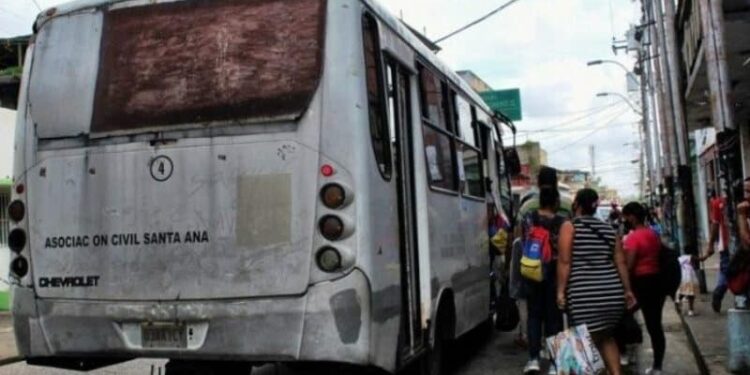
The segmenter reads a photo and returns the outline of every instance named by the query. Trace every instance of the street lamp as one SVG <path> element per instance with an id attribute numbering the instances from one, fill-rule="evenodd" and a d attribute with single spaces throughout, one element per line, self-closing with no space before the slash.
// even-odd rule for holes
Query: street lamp
<path id="1" fill-rule="evenodd" d="M 625 96 L 621 94 L 612 92 L 601 92 L 596 94 L 597 98 L 598 97 L 617 96 L 627 103 L 636 113 L 642 116 L 643 115 L 643 111 L 639 108 L 631 101 Z"/>
<path id="2" fill-rule="evenodd" d="M 619 62 L 615 60 L 594 60 L 587 62 L 587 66 L 601 65 L 605 63 L 615 64 L 616 65 L 620 67 L 626 72 L 626 76 L 631 80 L 637 85 L 640 85 L 640 82 L 633 76 L 633 72 L 630 71 L 626 66 Z"/>

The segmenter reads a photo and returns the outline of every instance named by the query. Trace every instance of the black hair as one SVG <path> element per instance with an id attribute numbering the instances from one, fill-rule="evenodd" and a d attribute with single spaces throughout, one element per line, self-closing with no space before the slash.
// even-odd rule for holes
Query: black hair
<path id="1" fill-rule="evenodd" d="M 547 209 L 555 209 L 560 201 L 560 194 L 558 190 L 553 187 L 549 187 L 545 186 L 545 187 L 540 188 L 539 195 L 539 207 Z"/>
<path id="2" fill-rule="evenodd" d="M 750 177 L 746 177 L 748 178 L 745 178 L 744 182 L 750 182 Z"/>
<path id="3" fill-rule="evenodd" d="M 578 191 L 575 198 L 574 202 L 577 207 L 581 209 L 584 215 L 592 215 L 596 212 L 598 204 L 599 198 L 598 193 L 593 189 L 585 188 Z"/>
<path id="4" fill-rule="evenodd" d="M 551 187 L 556 189 L 558 184 L 557 171 L 555 168 L 550 167 L 546 166 L 542 166 L 539 171 L 537 177 L 537 184 L 540 188 L 545 187 Z"/>
<path id="5" fill-rule="evenodd" d="M 645 223 L 646 218 L 647 216 L 647 212 L 645 208 L 640 203 L 636 202 L 629 202 L 623 209 L 623 215 L 631 215 L 635 217 L 637 221 L 641 224 Z"/>

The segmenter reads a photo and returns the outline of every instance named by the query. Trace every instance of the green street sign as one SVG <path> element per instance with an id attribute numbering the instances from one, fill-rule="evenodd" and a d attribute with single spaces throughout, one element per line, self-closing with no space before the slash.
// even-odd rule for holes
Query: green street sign
<path id="1" fill-rule="evenodd" d="M 522 109 L 521 104 L 520 89 L 510 89 L 506 90 L 497 90 L 480 93 L 480 95 L 491 109 L 502 113 L 513 121 L 518 121 L 522 120 Z"/>

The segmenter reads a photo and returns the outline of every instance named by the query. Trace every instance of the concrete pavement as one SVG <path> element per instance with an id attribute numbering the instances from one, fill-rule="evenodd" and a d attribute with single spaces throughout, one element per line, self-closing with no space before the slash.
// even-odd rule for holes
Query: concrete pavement
<path id="1" fill-rule="evenodd" d="M 729 291 L 723 300 L 721 313 L 717 314 L 711 309 L 712 292 L 716 284 L 718 271 L 718 267 L 715 259 L 707 265 L 705 272 L 709 294 L 701 295 L 696 299 L 695 308 L 697 315 L 693 317 L 685 317 L 685 321 L 687 332 L 691 338 L 691 344 L 695 346 L 698 359 L 705 367 L 704 372 L 714 375 L 720 375 L 729 374 L 727 367 L 728 342 L 727 337 L 727 310 L 733 306 L 733 295 Z"/>
<path id="2" fill-rule="evenodd" d="M 17 354 L 13 332 L 11 316 L 8 312 L 2 312 L 0 315 L 0 365 L 12 362 L 19 360 Z"/>

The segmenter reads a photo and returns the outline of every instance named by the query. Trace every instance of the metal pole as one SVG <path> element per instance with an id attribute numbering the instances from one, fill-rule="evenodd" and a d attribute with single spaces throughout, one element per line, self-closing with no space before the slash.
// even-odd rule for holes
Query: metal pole
<path id="1" fill-rule="evenodd" d="M 654 187 L 655 179 L 653 167 L 653 158 L 651 136 L 649 126 L 649 110 L 647 94 L 648 87 L 645 70 L 641 65 L 641 75 L 640 79 L 641 95 L 642 119 L 642 133 L 644 138 L 641 146 L 643 151 L 645 148 L 645 153 L 647 168 L 647 182 L 648 190 L 652 195 L 655 190 Z M 645 54 L 642 50 L 639 51 L 639 61 L 645 61 Z"/>
<path id="2" fill-rule="evenodd" d="M 647 61 L 645 74 L 650 84 L 647 86 L 649 90 L 649 95 L 648 102 L 650 110 L 650 115 L 652 120 L 649 126 L 651 133 L 653 137 L 652 140 L 653 154 L 658 155 L 664 155 L 661 153 L 662 147 L 659 139 L 660 135 L 658 117 L 658 110 L 656 102 L 656 94 L 655 87 L 656 83 L 654 76 L 653 61 Z M 654 157 L 655 161 L 654 170 L 655 174 L 652 184 L 654 188 L 654 193 L 657 193 L 657 186 L 661 183 L 664 164 L 662 157 Z M 654 49 L 652 41 L 652 46 L 649 46 L 649 55 L 653 58 Z"/>
<path id="3" fill-rule="evenodd" d="M 644 142 L 644 134 L 643 129 L 639 127 L 638 129 L 639 139 L 641 147 L 639 147 L 639 183 L 640 197 L 642 200 L 645 196 L 646 184 L 645 185 L 644 150 L 643 146 Z"/>
<path id="4" fill-rule="evenodd" d="M 661 16 L 659 0 L 651 0 L 651 14 L 652 18 L 655 23 L 654 27 L 656 39 L 652 42 L 655 54 L 659 56 L 655 61 L 656 75 L 657 83 L 656 88 L 658 92 L 662 130 L 663 144 L 666 156 L 666 162 L 665 177 L 668 178 L 675 175 L 674 170 L 677 164 L 676 151 L 676 145 L 674 142 L 672 107 L 669 99 L 667 85 L 664 80 L 668 78 L 667 67 L 666 53 L 664 53 L 663 34 L 663 23 L 660 22 Z"/>
<path id="5" fill-rule="evenodd" d="M 688 155 L 687 151 L 688 143 L 687 131 L 682 100 L 682 92 L 680 82 L 679 58 L 677 48 L 675 25 L 675 8 L 673 0 L 664 0 L 664 21 L 663 26 L 665 30 L 664 40 L 666 47 L 667 63 L 669 67 L 669 77 L 675 129 L 679 165 L 688 165 Z"/>
<path id="6" fill-rule="evenodd" d="M 675 5 L 673 0 L 664 0 L 664 16 L 665 38 L 668 62 L 670 67 L 670 83 L 675 122 L 675 131 L 679 162 L 678 175 L 677 203 L 678 207 L 680 240 L 684 251 L 688 254 L 698 255 L 698 240 L 696 228 L 695 206 L 692 171 L 688 149 L 689 145 L 688 132 L 683 103 L 683 91 L 681 86 L 680 67 L 675 24 Z"/>
<path id="7" fill-rule="evenodd" d="M 659 55 L 662 81 L 661 85 L 662 97 L 666 111 L 665 116 L 665 137 L 669 143 L 671 168 L 670 173 L 665 179 L 666 194 L 663 206 L 665 215 L 668 219 L 666 223 L 672 242 L 679 248 L 684 237 L 679 219 L 681 218 L 678 204 L 681 200 L 681 196 L 676 188 L 676 179 L 679 175 L 679 161 L 678 154 L 679 150 L 675 130 L 675 110 L 672 95 L 679 94 L 672 92 L 670 81 L 672 67 L 668 63 L 667 57 L 668 51 L 665 37 L 666 33 L 661 0 L 652 0 L 653 14 L 656 25 L 658 44 L 660 48 Z"/>

